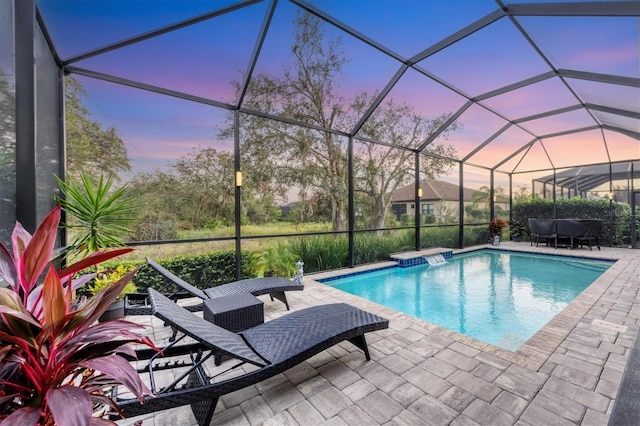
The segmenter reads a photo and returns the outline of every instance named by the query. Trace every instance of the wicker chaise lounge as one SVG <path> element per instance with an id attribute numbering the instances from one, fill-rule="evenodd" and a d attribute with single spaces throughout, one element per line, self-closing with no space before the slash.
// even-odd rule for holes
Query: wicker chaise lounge
<path id="1" fill-rule="evenodd" d="M 270 277 L 252 278 L 240 280 L 201 290 L 183 280 L 165 268 L 160 265 L 152 259 L 147 257 L 147 263 L 154 269 L 174 284 L 193 295 L 203 300 L 243 293 L 249 293 L 255 296 L 267 294 L 283 302 L 289 311 L 289 305 L 284 291 L 300 291 L 304 288 L 303 284 L 281 277 Z"/>
<path id="2" fill-rule="evenodd" d="M 285 291 L 300 291 L 304 289 L 304 285 L 300 282 L 280 277 L 265 277 L 244 279 L 212 287 L 202 290 L 185 281 L 147 256 L 147 263 L 156 271 L 172 284 L 193 296 L 202 300 L 213 299 L 226 296 L 245 293 L 249 293 L 255 296 L 269 294 L 272 300 L 277 299 L 283 302 L 288 310 L 290 309 Z M 134 298 L 125 298 L 125 310 L 127 315 L 148 315 L 152 313 L 146 295 L 140 299 L 134 294 Z M 202 303 L 194 306 L 189 306 L 188 310 L 195 311 L 202 310 Z M 172 299 L 177 295 L 170 295 Z"/>
<path id="3" fill-rule="evenodd" d="M 148 289 L 154 315 L 178 329 L 183 335 L 164 349 L 162 357 L 149 349 L 138 352 L 138 359 L 149 359 L 148 365 L 139 371 L 149 373 L 151 386 L 154 395 L 141 405 L 136 399 L 116 399 L 124 415 L 128 417 L 190 404 L 199 425 L 209 425 L 219 398 L 224 395 L 262 381 L 286 370 L 338 343 L 347 340 L 362 350 L 368 361 L 370 357 L 364 333 L 388 328 L 388 320 L 344 303 L 321 305 L 296 311 L 239 333 L 234 333 L 212 324 L 182 307 L 153 289 Z M 256 370 L 231 378 L 223 379 L 207 376 L 203 363 L 219 352 L 234 358 L 223 365 L 234 364 L 221 375 L 245 364 L 255 365 Z M 160 369 L 174 369 L 176 381 L 158 390 L 154 375 Z M 178 355 L 182 361 L 188 354 L 192 363 L 175 365 L 165 359 Z M 198 343 L 187 345 L 175 345 L 185 337 L 193 338 Z"/>

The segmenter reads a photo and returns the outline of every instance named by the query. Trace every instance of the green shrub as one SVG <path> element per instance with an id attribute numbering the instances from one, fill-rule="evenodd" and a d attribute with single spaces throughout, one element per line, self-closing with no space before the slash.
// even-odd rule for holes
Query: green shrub
<path id="1" fill-rule="evenodd" d="M 287 243 L 290 251 L 298 256 L 304 263 L 304 268 L 305 272 L 312 272 L 336 269 L 348 266 L 348 238 L 344 235 L 320 235 L 297 238 L 291 240 Z"/>
<path id="2" fill-rule="evenodd" d="M 168 259 L 155 259 L 159 263 L 181 278 L 193 285 L 200 288 L 205 288 L 230 282 L 236 280 L 236 274 L 235 255 L 234 251 L 228 250 L 199 255 L 184 256 Z M 158 290 L 166 289 L 167 285 L 163 277 L 144 262 L 120 262 L 124 267 L 133 266 L 140 266 L 139 270 L 132 280 L 140 292 L 145 292 L 148 286 Z M 241 255 L 243 268 L 241 272 L 241 279 L 253 277 L 251 269 L 251 256 L 249 252 L 243 251 Z"/>
<path id="3" fill-rule="evenodd" d="M 488 234 L 487 227 L 484 225 L 476 225 L 472 226 L 464 226 L 464 240 L 463 242 L 465 247 L 482 244 L 484 244 L 487 242 Z"/>
<path id="4" fill-rule="evenodd" d="M 297 270 L 296 263 L 299 259 L 298 255 L 291 252 L 287 245 L 280 243 L 261 251 L 252 253 L 252 270 L 258 277 L 271 276 L 276 276 L 288 278 L 292 277 Z"/>
<path id="5" fill-rule="evenodd" d="M 455 248 L 459 246 L 458 241 L 459 237 L 458 226 L 428 227 L 421 228 L 420 239 L 420 247 L 424 249 L 432 247 L 436 247 Z M 486 235 L 486 226 L 484 226 L 485 232 Z"/>
<path id="6" fill-rule="evenodd" d="M 122 278 L 135 267 L 131 265 L 126 266 L 122 265 L 118 265 L 115 269 L 105 269 L 101 267 L 99 271 L 96 273 L 96 277 L 87 285 L 87 291 L 92 295 L 94 295 L 106 287 L 107 287 L 118 281 Z M 131 281 L 129 281 L 120 293 L 117 300 L 122 300 L 127 293 L 137 293 L 137 286 Z"/>
<path id="7" fill-rule="evenodd" d="M 424 225 L 425 224 L 432 224 L 436 223 L 436 219 L 435 215 L 431 214 L 423 214 L 422 216 Z"/>
<path id="8" fill-rule="evenodd" d="M 388 260 L 390 254 L 411 250 L 415 247 L 414 235 L 414 231 L 410 230 L 402 230 L 400 231 L 386 231 L 386 234 L 379 236 L 374 233 L 356 234 L 354 246 L 354 264 L 364 264 L 379 261 Z"/>
<path id="9" fill-rule="evenodd" d="M 556 218 L 561 219 L 575 218 L 582 219 L 599 219 L 603 221 L 603 226 L 600 236 L 601 243 L 613 245 L 628 244 L 630 232 L 630 206 L 622 203 L 610 203 L 606 200 L 594 200 L 577 198 L 558 199 L 556 203 Z M 528 218 L 549 219 L 554 218 L 554 206 L 552 200 L 535 198 L 514 203 L 512 207 L 512 220 L 518 221 L 524 225 L 526 235 L 530 235 L 528 224 Z"/>

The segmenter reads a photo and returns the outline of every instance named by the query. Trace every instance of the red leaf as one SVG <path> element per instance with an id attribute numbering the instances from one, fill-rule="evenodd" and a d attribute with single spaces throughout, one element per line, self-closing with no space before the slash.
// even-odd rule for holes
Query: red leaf
<path id="1" fill-rule="evenodd" d="M 57 272 L 62 280 L 89 267 L 103 262 L 110 259 L 133 251 L 133 248 L 124 248 L 108 251 L 98 251 L 93 253 L 79 261 Z"/>
<path id="2" fill-rule="evenodd" d="M 29 314 L 0 305 L 0 314 L 12 316 L 18 319 L 31 324 L 37 327 L 40 327 L 40 324 Z"/>
<path id="3" fill-rule="evenodd" d="M 52 414 L 56 424 L 68 426 L 85 426 L 89 424 L 92 413 L 92 408 L 90 396 L 86 391 L 78 387 L 72 386 L 62 386 L 62 387 L 50 389 L 46 395 L 47 404 Z"/>
<path id="4" fill-rule="evenodd" d="M 76 332 L 73 337 L 67 343 L 80 346 L 87 344 L 95 345 L 104 342 L 109 342 L 119 337 L 130 337 L 134 340 L 138 340 L 142 338 L 141 334 L 129 331 L 135 329 L 143 329 L 144 327 L 138 324 L 121 320 L 115 320 L 111 321 L 107 321 L 95 324 L 85 330 Z"/>
<path id="5" fill-rule="evenodd" d="M 80 363 L 83 367 L 90 368 L 99 371 L 121 383 L 125 386 L 142 402 L 144 394 L 151 395 L 151 391 L 147 387 L 141 380 L 139 375 L 129 362 L 119 355 L 113 354 L 104 357 L 87 360 Z"/>
<path id="6" fill-rule="evenodd" d="M 38 227 L 26 247 L 22 255 L 21 261 L 23 266 L 22 275 L 24 278 L 23 286 L 26 294 L 30 293 L 31 289 L 51 259 L 56 239 L 58 226 L 60 219 L 60 207 L 58 206 L 51 211 Z"/>
<path id="7" fill-rule="evenodd" d="M 0 426 L 13 426 L 18 425 L 25 426 L 34 425 L 34 426 L 38 424 L 41 414 L 41 410 L 37 407 L 25 407 L 17 410 L 3 420 Z"/>
<path id="8" fill-rule="evenodd" d="M 126 285 L 133 277 L 139 268 L 136 268 L 125 275 L 118 281 L 104 288 L 93 296 L 89 300 L 81 309 L 77 311 L 78 313 L 68 324 L 69 327 L 77 328 L 79 330 L 84 330 L 93 324 L 98 318 L 118 297 Z"/>
<path id="9" fill-rule="evenodd" d="M 44 317 L 45 324 L 52 334 L 60 326 L 62 321 L 69 310 L 69 307 L 62 284 L 53 266 L 51 266 L 45 278 L 42 289 Z"/>
<path id="10" fill-rule="evenodd" d="M 0 278 L 4 279 L 9 285 L 15 289 L 15 285 L 17 277 L 14 260 L 4 244 L 0 243 Z"/>
<path id="11" fill-rule="evenodd" d="M 26 231 L 20 223 L 16 222 L 11 238 L 14 255 L 13 258 L 17 259 L 21 258 L 25 249 L 29 242 L 32 237 L 30 233 Z"/>

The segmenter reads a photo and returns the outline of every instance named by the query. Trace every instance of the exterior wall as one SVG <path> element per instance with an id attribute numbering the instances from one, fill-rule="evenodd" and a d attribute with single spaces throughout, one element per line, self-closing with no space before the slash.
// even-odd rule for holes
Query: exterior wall
<path id="1" fill-rule="evenodd" d="M 63 107 L 62 92 L 62 73 L 37 22 L 35 0 L 0 0 L 0 47 L 0 92 L 0 165 L 2 170 L 0 177 L 2 186 L 0 190 L 0 235 L 3 241 L 9 241 L 8 235 L 17 220 L 30 232 L 34 232 L 37 225 L 55 205 L 53 194 L 58 188 L 54 175 L 63 177 L 63 130 L 62 111 Z"/>
<path id="2" fill-rule="evenodd" d="M 457 216 L 459 213 L 458 205 L 459 206 L 458 201 L 440 200 L 435 200 L 431 201 L 420 201 L 421 210 L 422 212 L 422 206 L 428 204 L 432 204 L 434 211 L 434 216 L 438 218 L 445 212 L 453 214 Z M 393 203 L 396 204 L 404 204 L 406 208 L 406 214 L 412 217 L 415 215 L 415 203 L 411 202 L 407 202 L 403 203 Z M 471 204 L 471 202 L 465 202 L 465 207 L 467 204 Z"/>

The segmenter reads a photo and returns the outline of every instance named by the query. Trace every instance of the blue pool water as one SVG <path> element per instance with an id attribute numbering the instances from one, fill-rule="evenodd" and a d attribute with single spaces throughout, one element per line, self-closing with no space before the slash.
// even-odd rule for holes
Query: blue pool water
<path id="1" fill-rule="evenodd" d="M 482 250 L 455 256 L 445 264 L 436 266 L 422 265 L 404 268 L 397 267 L 326 281 L 325 284 L 427 321 L 495 345 L 511 350 L 517 349 L 602 274 L 614 262 L 557 256 L 552 256 L 489 250 Z"/>

